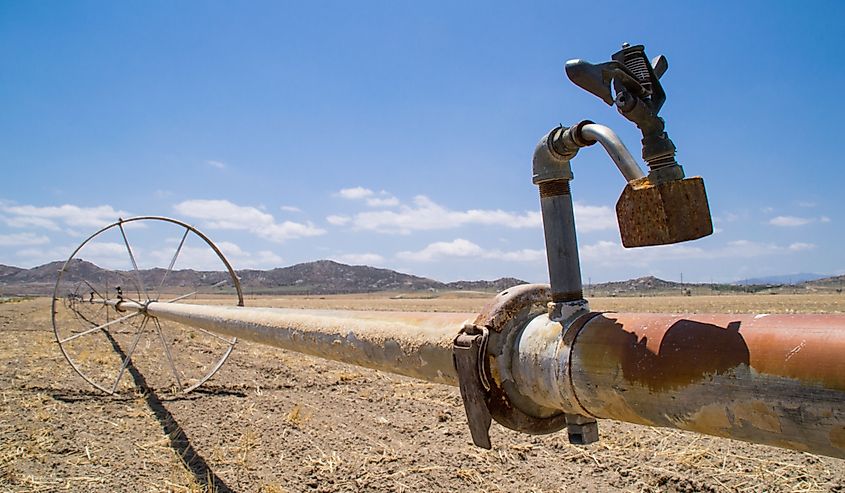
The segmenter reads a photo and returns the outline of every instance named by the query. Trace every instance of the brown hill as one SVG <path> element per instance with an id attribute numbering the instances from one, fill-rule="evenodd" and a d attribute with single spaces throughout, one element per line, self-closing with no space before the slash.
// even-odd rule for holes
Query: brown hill
<path id="1" fill-rule="evenodd" d="M 602 292 L 624 294 L 641 294 L 648 293 L 663 292 L 675 290 L 679 291 L 687 285 L 670 281 L 666 281 L 653 276 L 648 276 L 624 281 L 616 281 L 596 284 L 589 286 L 589 290 Z"/>
<path id="2" fill-rule="evenodd" d="M 328 260 L 319 260 L 265 271 L 257 270 L 245 270 L 237 272 L 245 289 L 261 291 L 265 290 L 317 294 L 366 292 L 406 290 L 410 291 L 445 288 L 444 284 L 433 280 L 389 270 L 364 266 L 352 266 Z"/>
<path id="3" fill-rule="evenodd" d="M 802 283 L 801 285 L 809 289 L 843 289 L 845 286 L 845 275 L 840 275 L 838 276 L 833 276 L 815 280 Z"/>
<path id="4" fill-rule="evenodd" d="M 528 282 L 515 278 L 509 277 L 505 277 L 492 281 L 481 280 L 477 281 L 459 281 L 447 283 L 446 286 L 450 289 L 454 290 L 473 291 L 494 291 L 499 292 L 514 286 L 527 283 Z"/>

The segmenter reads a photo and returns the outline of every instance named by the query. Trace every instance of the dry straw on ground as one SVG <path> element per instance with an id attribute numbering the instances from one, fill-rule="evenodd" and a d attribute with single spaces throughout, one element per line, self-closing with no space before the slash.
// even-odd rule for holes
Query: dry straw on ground
<path id="1" fill-rule="evenodd" d="M 58 352 L 50 330 L 48 299 L 34 299 L 0 305 L 0 491 L 188 491 L 261 491 L 269 493 L 307 491 L 716 491 L 845 491 L 845 461 L 672 430 L 647 428 L 609 421 L 601 421 L 602 441 L 589 447 L 572 447 L 563 435 L 527 436 L 493 425 L 493 450 L 472 448 L 457 389 L 385 374 L 245 343 L 239 345 L 226 367 L 203 389 L 189 396 L 174 395 L 167 389 L 157 389 L 161 410 L 151 410 L 151 395 L 129 389 L 112 398 L 92 390 L 71 372 Z M 625 311 L 746 312 L 845 312 L 845 296 L 760 295 L 646 298 L 608 298 L 592 300 L 594 309 Z M 393 299 L 383 295 L 250 299 L 247 304 L 259 306 L 476 311 L 485 302 L 481 297 L 455 296 L 436 299 Z"/>

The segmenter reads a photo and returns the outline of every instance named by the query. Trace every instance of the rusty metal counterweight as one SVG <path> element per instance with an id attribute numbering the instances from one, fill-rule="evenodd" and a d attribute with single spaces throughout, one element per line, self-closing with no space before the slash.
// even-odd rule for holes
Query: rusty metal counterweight
<path id="1" fill-rule="evenodd" d="M 845 458 L 845 340 L 845 315 L 688 315 L 591 313 L 566 324 L 550 320 L 547 314 L 495 313 L 488 319 L 518 326 L 508 354 L 491 356 L 491 377 L 504 388 L 513 387 L 536 407 L 651 426 L 669 427 Z M 452 358 L 453 338 L 475 313 L 378 312 L 229 307 L 151 302 L 145 305 L 128 301 L 110 300 L 120 310 L 138 310 L 152 316 L 263 344 L 439 383 L 458 385 Z"/>

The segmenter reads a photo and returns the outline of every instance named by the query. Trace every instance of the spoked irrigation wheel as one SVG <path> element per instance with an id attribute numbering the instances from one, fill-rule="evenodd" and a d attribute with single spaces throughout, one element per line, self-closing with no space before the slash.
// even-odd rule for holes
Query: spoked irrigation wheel
<path id="1" fill-rule="evenodd" d="M 111 394 L 141 386 L 154 389 L 171 389 L 178 392 L 190 392 L 204 383 L 218 371 L 230 354 L 237 341 L 202 329 L 156 318 L 143 311 L 119 311 L 120 300 L 146 305 L 150 303 L 214 304 L 243 306 L 243 296 L 238 278 L 219 248 L 194 227 L 180 221 L 164 217 L 146 216 L 119 220 L 88 237 L 73 253 L 59 272 L 53 295 L 52 324 L 58 345 L 73 370 L 94 387 Z"/>

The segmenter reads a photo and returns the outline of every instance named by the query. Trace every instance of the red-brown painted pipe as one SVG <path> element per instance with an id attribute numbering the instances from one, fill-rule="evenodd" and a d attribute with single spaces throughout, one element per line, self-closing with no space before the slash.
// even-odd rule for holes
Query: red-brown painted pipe
<path id="1" fill-rule="evenodd" d="M 531 393 L 541 395 L 540 404 L 633 423 L 674 428 L 845 458 L 845 315 L 685 315 L 606 313 L 585 315 L 592 318 L 580 327 L 577 321 L 569 327 L 578 332 L 565 338 L 560 325 L 541 315 L 527 326 L 520 342 L 518 360 L 525 360 L 527 352 L 543 354 L 542 350 L 527 347 L 544 339 L 556 347 L 545 355 L 559 363 L 553 375 L 536 375 L 543 364 L 536 365 L 530 380 L 546 384 L 544 389 L 533 389 Z M 513 373 L 525 383 L 525 364 Z M 556 329 L 561 334 L 554 343 L 549 339 Z"/>

